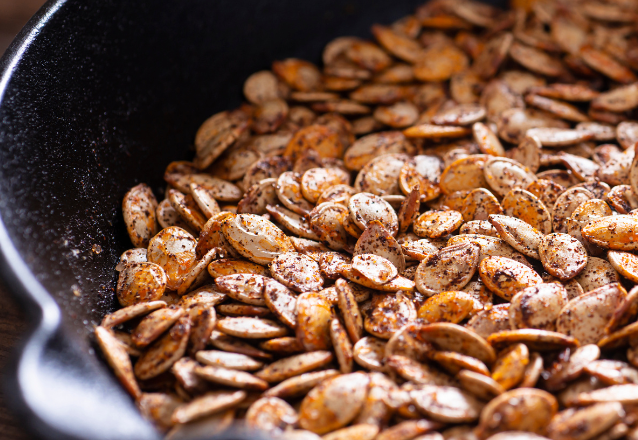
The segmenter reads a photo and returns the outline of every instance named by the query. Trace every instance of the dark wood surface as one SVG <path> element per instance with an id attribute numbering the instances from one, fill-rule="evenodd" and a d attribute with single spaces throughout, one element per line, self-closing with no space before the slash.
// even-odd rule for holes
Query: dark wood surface
<path id="1" fill-rule="evenodd" d="M 22 313 L 15 302 L 9 295 L 6 285 L 0 279 L 0 373 L 5 374 L 7 361 L 15 352 L 15 348 L 23 334 L 28 329 Z M 0 54 L 4 52 L 15 36 L 29 19 L 40 7 L 45 0 L 0 0 Z M 0 440 L 25 440 L 34 438 L 29 435 L 11 410 L 11 402 L 6 400 L 3 391 L 0 386 Z"/>
<path id="2" fill-rule="evenodd" d="M 21 337 L 27 329 L 27 325 L 25 321 L 22 313 L 15 302 L 9 295 L 6 286 L 0 280 L 0 371 L 5 375 L 6 365 L 9 358 L 15 354 L 15 347 L 19 342 Z M 4 398 L 4 391 L 0 386 L 0 439 L 7 440 L 25 440 L 33 437 L 27 435 L 24 428 L 11 410 L 11 402 Z"/>

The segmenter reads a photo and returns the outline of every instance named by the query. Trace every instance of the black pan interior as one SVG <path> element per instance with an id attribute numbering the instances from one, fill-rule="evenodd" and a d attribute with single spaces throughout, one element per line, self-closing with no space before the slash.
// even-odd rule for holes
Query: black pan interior
<path id="1" fill-rule="evenodd" d="M 0 215 L 8 236 L 3 238 L 4 272 L 13 290 L 37 319 L 49 318 L 32 339 L 39 341 L 15 368 L 9 381 L 15 401 L 30 425 L 50 438 L 153 438 L 147 426 L 130 409 L 132 405 L 97 358 L 89 336 L 104 314 L 114 309 L 115 265 L 121 252 L 131 247 L 121 217 L 120 201 L 128 188 L 142 181 L 150 184 L 159 197 L 164 184 L 161 176 L 168 161 L 192 158 L 191 146 L 196 128 L 212 113 L 239 105 L 243 81 L 250 73 L 269 67 L 272 60 L 295 56 L 319 63 L 322 46 L 338 35 L 369 36 L 369 26 L 375 22 L 388 23 L 413 11 L 417 0 L 278 0 L 214 0 L 102 0 L 98 1 L 60 0 L 49 2 L 20 35 L 3 60 L 3 95 L 0 104 Z M 56 302 L 47 304 L 47 296 L 38 294 L 32 275 Z M 29 271 L 20 271 L 20 262 L 10 251 L 13 245 Z M 55 303 L 60 308 L 62 327 L 54 332 L 57 322 Z"/>

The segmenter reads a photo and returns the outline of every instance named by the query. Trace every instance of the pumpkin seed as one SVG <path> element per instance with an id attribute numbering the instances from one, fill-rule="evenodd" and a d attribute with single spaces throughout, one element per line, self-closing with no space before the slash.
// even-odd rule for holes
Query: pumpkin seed
<path id="1" fill-rule="evenodd" d="M 481 400 L 488 401 L 505 392 L 501 385 L 489 376 L 468 370 L 461 370 L 456 376 L 463 388 Z"/>
<path id="2" fill-rule="evenodd" d="M 402 249 L 396 240 L 388 231 L 381 222 L 374 220 L 368 223 L 368 227 L 363 232 L 357 241 L 354 251 L 354 255 L 375 254 L 388 260 L 396 267 L 399 272 L 405 270 L 406 264 Z"/>
<path id="3" fill-rule="evenodd" d="M 537 198 L 534 194 L 524 189 L 518 188 L 514 188 L 505 195 L 502 201 L 503 210 L 505 215 L 522 220 L 543 234 L 549 234 L 552 230 L 551 218 L 550 213 L 541 200 Z"/>
<path id="4" fill-rule="evenodd" d="M 246 398 L 246 393 L 243 391 L 217 391 L 208 393 L 192 401 L 177 408 L 171 417 L 172 423 L 182 424 L 190 422 L 194 420 L 201 419 L 212 414 L 218 413 L 233 407 Z"/>
<path id="5" fill-rule="evenodd" d="M 625 83 L 625 84 L 634 82 L 638 79 L 633 72 L 615 60 L 604 52 L 587 45 L 581 48 L 579 54 L 584 62 L 591 68 L 598 71 L 620 83 Z"/>
<path id="6" fill-rule="evenodd" d="M 98 344 L 111 368 L 113 369 L 116 376 L 124 387 L 133 397 L 137 399 L 141 397 L 142 393 L 136 380 L 128 353 L 116 338 L 111 330 L 105 327 L 97 326 L 95 333 Z"/>
<path id="7" fill-rule="evenodd" d="M 214 366 L 197 366 L 194 371 L 197 375 L 206 380 L 214 383 L 231 387 L 249 390 L 257 390 L 262 391 L 268 388 L 268 383 L 265 381 L 256 377 L 249 373 L 243 371 L 235 370 Z"/>
<path id="8" fill-rule="evenodd" d="M 502 304 L 492 307 L 494 308 L 482 310 L 472 317 L 466 325 L 467 328 L 484 338 L 488 338 L 491 334 L 510 329 L 509 310 L 511 304 Z"/>
<path id="9" fill-rule="evenodd" d="M 320 273 L 319 264 L 312 259 L 302 254 L 291 252 L 280 254 L 280 255 L 274 258 L 270 265 L 270 269 L 272 274 L 275 279 L 284 285 L 298 292 L 313 291 L 319 290 L 323 285 L 323 279 Z"/>
<path id="10" fill-rule="evenodd" d="M 588 374 L 598 379 L 606 385 L 615 385 L 631 383 L 638 383 L 638 371 L 625 362 L 609 360 L 596 360 L 591 362 L 584 367 L 584 371 Z"/>
<path id="11" fill-rule="evenodd" d="M 422 419 L 420 420 L 407 420 L 383 431 L 375 438 L 378 440 L 400 440 L 408 438 L 421 438 L 423 434 L 433 430 L 438 429 L 441 425 L 440 423 L 431 421 L 426 419 Z"/>
<path id="12" fill-rule="evenodd" d="M 226 318 L 218 320 L 217 325 L 218 330 L 228 335 L 242 338 L 255 339 L 270 338 L 283 336 L 287 334 L 287 328 L 274 321 L 265 319 L 249 317 L 226 317 Z"/>
<path id="13" fill-rule="evenodd" d="M 305 373 L 294 376 L 282 381 L 277 385 L 264 392 L 263 396 L 269 396 L 282 398 L 295 397 L 306 394 L 310 390 L 320 383 L 340 374 L 337 370 L 321 370 L 321 371 Z"/>
<path id="14" fill-rule="evenodd" d="M 222 232 L 221 228 L 223 220 L 233 215 L 231 212 L 220 212 L 209 219 L 204 226 L 203 230 L 201 231 L 199 239 L 195 248 L 197 258 L 201 258 L 213 248 L 219 248 L 224 250 L 230 258 L 238 258 L 241 256 L 230 244 Z"/>
<path id="15" fill-rule="evenodd" d="M 379 427 L 371 424 L 357 424 L 352 426 L 340 429 L 324 436 L 325 439 L 330 440 L 344 440 L 348 439 L 365 440 L 371 440 L 376 437 L 379 431 Z"/>
<path id="16" fill-rule="evenodd" d="M 429 355 L 434 360 L 442 366 L 447 371 L 451 374 L 456 374 L 465 369 L 477 373 L 485 375 L 489 375 L 489 371 L 486 365 L 478 360 L 472 357 L 453 352 L 447 352 L 435 351 Z"/>
<path id="17" fill-rule="evenodd" d="M 270 274 L 268 270 L 262 266 L 244 260 L 226 259 L 220 259 L 209 262 L 208 271 L 211 277 L 215 279 L 229 275 L 242 274 L 250 274 L 263 276 L 267 276 Z"/>
<path id="18" fill-rule="evenodd" d="M 133 344 L 138 347 L 144 347 L 152 342 L 169 328 L 180 318 L 185 314 L 185 310 L 171 305 L 170 307 L 157 310 L 149 314 L 143 318 L 133 331 L 131 335 L 131 340 Z"/>
<path id="19" fill-rule="evenodd" d="M 460 210 L 464 220 L 468 221 L 479 220 L 487 220 L 491 214 L 502 214 L 503 209 L 497 198 L 488 190 L 483 188 L 476 188 L 469 192 L 469 193 L 463 200 Z"/>
<path id="20" fill-rule="evenodd" d="M 579 395 L 576 401 L 576 404 L 581 405 L 588 405 L 605 402 L 618 402 L 625 405 L 635 404 L 638 400 L 638 385 L 634 384 L 627 384 L 623 385 L 616 385 L 588 392 L 584 392 Z"/>
<path id="21" fill-rule="evenodd" d="M 207 279 L 207 267 L 212 260 L 218 257 L 219 253 L 225 256 L 225 252 L 218 248 L 213 248 L 206 253 L 196 264 L 192 266 L 190 271 L 182 278 L 177 291 L 177 295 L 183 295 L 190 291 L 191 289 L 200 285 Z"/>
<path id="22" fill-rule="evenodd" d="M 555 331 L 555 323 L 559 315 L 562 308 L 567 304 L 568 300 L 567 292 L 562 285 L 555 283 L 543 283 L 521 290 L 512 297 L 509 312 L 509 318 L 510 324 L 512 329 L 523 328 L 534 328 L 545 330 Z"/>
<path id="23" fill-rule="evenodd" d="M 246 416 L 246 422 L 247 426 L 253 429 L 260 429 L 265 431 L 277 433 L 281 432 L 289 426 L 293 426 L 297 421 L 298 417 L 296 411 L 286 402 L 276 397 L 263 397 L 254 402 L 247 411 Z"/>
<path id="24" fill-rule="evenodd" d="M 134 263 L 126 266 L 120 273 L 117 285 L 117 295 L 119 303 L 123 306 L 131 306 L 146 302 L 159 300 L 162 296 L 167 285 L 167 275 L 160 265 L 152 263 Z"/>
<path id="25" fill-rule="evenodd" d="M 226 299 L 226 295 L 215 290 L 214 286 L 210 285 L 207 285 L 190 292 L 180 298 L 178 305 L 186 309 L 200 305 L 205 305 L 214 306 L 222 302 Z"/>
<path id="26" fill-rule="evenodd" d="M 421 329 L 419 336 L 424 340 L 431 343 L 438 349 L 444 351 L 452 351 L 476 358 L 488 365 L 492 364 L 496 357 L 495 353 L 491 346 L 482 338 L 473 332 L 455 324 L 449 323 L 434 323 L 426 326 Z"/>
<path id="27" fill-rule="evenodd" d="M 474 66 L 475 71 L 483 78 L 486 79 L 492 77 L 497 71 L 501 63 L 503 62 L 509 51 L 513 40 L 513 35 L 507 32 L 493 37 L 486 42 L 482 50 L 476 60 Z"/>
<path id="28" fill-rule="evenodd" d="M 518 187 L 525 188 L 535 180 L 535 176 L 527 169 L 517 162 L 510 159 L 492 157 L 485 163 L 484 172 L 486 180 L 492 189 L 498 194 L 502 196 L 506 194 L 512 187 Z"/>
<path id="29" fill-rule="evenodd" d="M 277 180 L 273 178 L 267 178 L 251 186 L 237 205 L 237 213 L 246 214 L 263 214 L 267 212 L 266 207 L 277 202 L 277 198 L 275 186 Z"/>
<path id="30" fill-rule="evenodd" d="M 450 386 L 454 385 L 452 378 L 432 367 L 427 364 L 420 363 L 414 360 L 404 356 L 393 355 L 386 358 L 387 365 L 393 369 L 398 374 L 405 379 L 416 384 L 429 385 Z"/>
<path id="31" fill-rule="evenodd" d="M 553 233 L 543 237 L 539 245 L 539 251 L 540 259 L 545 269 L 551 274 L 562 280 L 565 280 L 573 278 L 584 269 L 587 263 L 587 252 L 582 244 L 574 238 L 566 234 Z"/>
<path id="32" fill-rule="evenodd" d="M 443 292 L 427 299 L 422 306 L 418 309 L 417 317 L 426 323 L 445 322 L 450 322 L 456 324 L 465 319 L 474 307 L 474 300 L 469 294 L 457 291 Z"/>
<path id="33" fill-rule="evenodd" d="M 323 434 L 345 426 L 354 419 L 364 403 L 369 379 L 365 374 L 359 372 L 338 376 L 324 381 L 308 393 L 301 403 L 299 418 L 299 425 L 303 428 L 319 434 Z"/>
<path id="34" fill-rule="evenodd" d="M 365 368 L 375 371 L 385 371 L 384 360 L 386 343 L 380 339 L 369 336 L 367 336 L 358 340 L 355 344 L 353 350 L 353 357 L 356 363 Z"/>
<path id="35" fill-rule="evenodd" d="M 135 376 L 142 380 L 153 378 L 170 369 L 173 364 L 184 355 L 188 341 L 189 335 L 191 328 L 191 318 L 187 314 L 178 319 L 178 320 L 166 334 L 152 344 L 142 355 L 138 360 L 134 368 Z"/>
<path id="36" fill-rule="evenodd" d="M 122 204 L 122 211 L 127 230 L 132 243 L 137 247 L 147 247 L 151 238 L 156 234 L 158 230 L 157 226 L 156 211 L 158 205 L 157 201 L 150 188 L 144 184 L 139 184 L 128 191 L 125 195 Z"/>
<path id="37" fill-rule="evenodd" d="M 528 365 L 525 370 L 522 381 L 519 384 L 519 388 L 533 388 L 538 381 L 543 371 L 543 359 L 541 355 L 536 352 L 532 352 L 530 356 L 530 361 Z"/>
<path id="38" fill-rule="evenodd" d="M 631 321 L 636 314 L 638 306 L 638 289 L 633 287 L 622 302 L 615 311 L 606 330 L 608 333 L 631 322 Z"/>
<path id="39" fill-rule="evenodd" d="M 525 257 L 519 252 L 515 250 L 504 241 L 499 238 L 480 235 L 481 234 L 463 234 L 461 235 L 451 237 L 448 241 L 448 246 L 451 246 L 467 242 L 474 243 L 480 246 L 479 259 L 479 263 L 485 258 L 489 256 L 500 256 L 508 258 L 530 267 L 529 263 Z"/>
<path id="40" fill-rule="evenodd" d="M 505 156 L 505 151 L 500 141 L 496 135 L 488 126 L 481 122 L 474 123 L 472 128 L 475 141 L 477 142 L 482 153 L 494 156 Z"/>
<path id="41" fill-rule="evenodd" d="M 302 193 L 306 200 L 307 200 L 314 204 L 325 190 L 335 185 L 340 184 L 348 185 L 350 181 L 350 177 L 348 173 L 339 168 L 313 168 L 306 171 L 301 178 L 300 184 Z"/>
<path id="42" fill-rule="evenodd" d="M 388 339 L 398 330 L 406 324 L 416 319 L 416 310 L 412 301 L 405 295 L 398 293 L 396 295 L 384 294 L 373 294 L 369 312 L 364 311 L 364 327 L 367 332 L 379 338 Z"/>
<path id="43" fill-rule="evenodd" d="M 282 359 L 267 366 L 262 370 L 256 373 L 256 376 L 271 383 L 281 382 L 292 377 L 303 374 L 328 364 L 333 358 L 332 353 L 325 351 L 315 351 L 301 354 Z"/>
<path id="44" fill-rule="evenodd" d="M 417 121 L 419 114 L 418 109 L 414 104 L 407 102 L 399 102 L 386 107 L 379 106 L 374 112 L 373 115 L 376 120 L 384 124 L 394 128 L 404 128 L 412 125 Z"/>
<path id="45" fill-rule="evenodd" d="M 421 237 L 425 237 L 434 239 L 446 236 L 458 229 L 463 222 L 463 216 L 458 211 L 428 211 L 417 218 L 413 225 L 414 232 Z"/>
<path id="46" fill-rule="evenodd" d="M 487 257 L 481 263 L 479 267 L 479 274 L 486 287 L 504 299 L 510 300 L 518 291 L 541 283 L 542 279 L 538 274 L 528 267 L 522 264 L 504 257 Z"/>
<path id="47" fill-rule="evenodd" d="M 619 284 L 615 283 L 597 288 L 569 301 L 562 310 L 557 321 L 557 331 L 576 338 L 583 344 L 596 343 L 604 336 L 604 330 L 613 312 L 619 304 L 626 296 L 625 290 Z"/>
<path id="48" fill-rule="evenodd" d="M 557 142 L 564 139 L 550 136 L 555 130 L 559 133 L 563 133 L 567 128 L 565 122 L 554 118 L 539 110 L 516 108 L 524 105 L 520 105 L 511 107 L 512 106 L 505 107 L 496 120 L 498 133 L 499 137 L 509 142 L 518 144 L 526 137 L 536 137 L 543 146 L 547 146 L 547 142 L 552 143 L 552 141 Z M 569 136 L 567 145 L 583 141 L 580 139 L 589 140 L 594 134 L 580 133 Z"/>
<path id="49" fill-rule="evenodd" d="M 187 224 L 190 228 L 199 233 L 203 228 L 207 219 L 200 211 L 198 206 L 193 198 L 189 195 L 185 195 L 178 191 L 170 188 L 168 198 L 173 208 Z"/>
<path id="50" fill-rule="evenodd" d="M 272 69 L 274 73 L 291 87 L 296 90 L 305 91 L 310 91 L 314 90 L 319 86 L 320 80 L 320 71 L 311 63 L 303 60 L 292 58 L 273 62 Z"/>
<path id="51" fill-rule="evenodd" d="M 541 128 L 530 128 L 526 133 L 527 136 L 536 137 L 544 147 L 559 147 L 573 145 L 590 140 L 594 137 L 594 134 L 590 132 L 582 130 L 574 130 L 562 128 L 550 127 L 545 127 Z"/>
<path id="52" fill-rule="evenodd" d="M 264 307 L 254 306 L 238 303 L 229 303 L 227 304 L 222 304 L 217 306 L 216 309 L 218 312 L 226 316 L 241 316 L 264 317 L 268 317 L 271 311 Z"/>
<path id="53" fill-rule="evenodd" d="M 232 216 L 226 217 L 222 222 L 221 226 L 223 234 L 236 251 L 246 258 L 255 263 L 260 264 L 265 264 L 269 263 L 278 255 L 290 251 L 294 249 L 290 241 L 282 231 L 273 224 L 262 217 L 252 214 L 239 214 Z"/>
<path id="54" fill-rule="evenodd" d="M 167 306 L 167 303 L 163 301 L 150 301 L 122 308 L 104 317 L 100 325 L 102 328 L 110 329 L 123 323 L 143 315 L 145 315 L 155 310 L 163 308 Z"/>
<path id="55" fill-rule="evenodd" d="M 273 352 L 279 355 L 295 354 L 303 351 L 303 348 L 296 338 L 292 336 L 285 336 L 283 337 L 270 339 L 266 341 L 261 342 L 258 346 L 262 349 Z"/>
<path id="56" fill-rule="evenodd" d="M 216 284 L 219 289 L 235 300 L 248 304 L 259 306 L 266 305 L 263 296 L 264 285 L 267 279 L 266 277 L 259 275 L 242 273 L 224 276 L 216 278 Z"/>
<path id="57" fill-rule="evenodd" d="M 441 192 L 439 185 L 439 180 L 443 166 L 442 160 L 434 156 L 422 155 L 418 155 L 405 162 L 399 173 L 399 185 L 404 194 L 408 195 L 412 191 L 414 187 L 418 185 L 421 197 L 421 201 L 425 202 L 436 198 Z"/>
<path id="58" fill-rule="evenodd" d="M 398 231 L 398 219 L 394 210 L 386 201 L 375 195 L 367 193 L 359 193 L 349 199 L 348 208 L 352 219 L 359 228 L 365 230 L 369 222 L 376 220 L 382 223 L 394 237 Z"/>
<path id="59" fill-rule="evenodd" d="M 420 330 L 425 326 L 418 321 L 407 324 L 394 333 L 385 346 L 385 357 L 388 358 L 393 355 L 398 355 L 410 358 L 424 363 L 429 357 L 430 353 L 433 349 L 432 345 L 424 341 L 418 337 Z"/>
<path id="60" fill-rule="evenodd" d="M 493 365 L 491 377 L 505 390 L 513 388 L 523 379 L 526 368 L 529 362 L 529 351 L 526 345 L 519 343 L 509 347 L 500 354 Z"/>
<path id="61" fill-rule="evenodd" d="M 532 329 L 519 329 L 515 330 L 503 331 L 490 335 L 487 339 L 492 346 L 499 348 L 520 342 L 526 344 L 530 349 L 538 351 L 551 351 L 561 349 L 567 347 L 579 347 L 579 341 L 572 337 L 556 332 L 544 330 Z"/>
<path id="62" fill-rule="evenodd" d="M 216 330 L 212 332 L 210 339 L 210 343 L 215 347 L 221 350 L 243 354 L 259 359 L 270 360 L 272 355 L 256 348 L 249 344 L 239 339 L 227 335 Z"/>
<path id="63" fill-rule="evenodd" d="M 410 392 L 411 397 L 418 409 L 434 420 L 446 423 L 457 423 L 470 422 L 478 419 L 483 405 L 472 396 L 454 387 L 449 387 L 429 385 L 424 385 Z"/>
<path id="64" fill-rule="evenodd" d="M 125 268 L 127 264 L 136 263 L 147 262 L 147 249 L 143 248 L 136 248 L 125 251 L 120 257 L 120 261 L 114 269 L 119 272 Z"/>
<path id="65" fill-rule="evenodd" d="M 538 249 L 543 237 L 541 233 L 523 220 L 514 217 L 510 217 L 503 215 L 491 214 L 488 219 L 495 228 L 502 239 L 515 249 L 527 256 L 537 259 L 539 259 Z"/>
<path id="66" fill-rule="evenodd" d="M 323 242 L 329 247 L 334 250 L 341 250 L 347 245 L 347 234 L 343 224 L 345 218 L 349 213 L 346 207 L 337 203 L 327 202 L 316 206 L 310 213 L 310 222 L 312 229 Z"/>
<path id="67" fill-rule="evenodd" d="M 472 220 L 463 224 L 459 230 L 459 234 L 472 235 L 482 235 L 494 237 L 498 237 L 498 233 L 494 227 L 488 221 L 484 220 Z"/>
<path id="68" fill-rule="evenodd" d="M 510 431 L 524 431 L 542 434 L 557 411 L 557 403 L 555 398 L 549 393 L 539 390 L 526 388 L 512 390 L 502 394 L 494 399 L 485 407 L 481 413 L 478 430 L 480 438 L 486 438 L 499 432 Z M 521 413 L 527 416 L 520 417 Z"/>
<path id="69" fill-rule="evenodd" d="M 388 260 L 375 254 L 362 254 L 353 257 L 352 268 L 375 285 L 382 285 L 387 283 L 393 279 L 398 275 L 398 269 Z"/>
<path id="70" fill-rule="evenodd" d="M 448 79 L 455 74 L 465 70 L 468 64 L 468 58 L 462 51 L 452 44 L 444 42 L 431 45 L 422 51 L 415 62 L 414 69 L 414 76 L 421 81 L 443 81 Z"/>
<path id="71" fill-rule="evenodd" d="M 470 280 L 476 271 L 478 264 L 480 247 L 474 243 L 464 243 L 445 248 L 435 253 L 428 256 L 420 263 L 416 273 L 415 280 L 418 290 L 425 295 L 429 296 L 443 291 L 458 290 L 464 287 Z"/>
<path id="72" fill-rule="evenodd" d="M 586 122 L 590 120 L 586 115 L 579 111 L 577 107 L 557 100 L 531 93 L 525 96 L 525 101 L 530 105 L 546 111 L 566 120 L 578 122 Z"/>
<path id="73" fill-rule="evenodd" d="M 164 270 L 166 278 L 166 287 L 172 290 L 176 290 L 178 288 L 182 278 L 189 272 L 196 258 L 195 253 L 196 240 L 186 231 L 177 227 L 170 227 L 162 230 L 150 240 L 148 251 L 148 262 L 157 264 Z"/>
<path id="74" fill-rule="evenodd" d="M 617 251 L 609 251 L 608 255 L 608 259 L 614 269 L 620 273 L 623 276 L 634 282 L 638 282 L 638 257 L 630 253 Z"/>
<path id="75" fill-rule="evenodd" d="M 471 155 L 466 157 L 458 159 L 446 167 L 440 177 L 440 187 L 444 194 L 449 195 L 456 191 L 471 190 L 475 188 L 486 187 L 488 186 L 484 176 L 483 170 L 486 162 L 489 156 L 483 155 Z"/>
<path id="76" fill-rule="evenodd" d="M 568 409 L 556 415 L 548 427 L 548 432 L 551 437 L 561 440 L 574 438 L 579 439 L 591 438 L 606 431 L 623 416 L 623 411 L 622 406 L 618 403 L 612 401 L 607 403 L 601 403 L 579 410 Z M 574 436 L 577 431 L 579 433 Z"/>
<path id="77" fill-rule="evenodd" d="M 319 293 L 313 292 L 308 292 L 297 297 L 297 323 L 296 332 L 297 338 L 307 351 L 322 350 L 330 348 L 331 344 L 329 333 L 329 325 L 333 315 L 331 307 L 331 302 Z"/>
<path id="78" fill-rule="evenodd" d="M 352 372 L 353 358 L 353 348 L 346 331 L 338 318 L 334 317 L 330 323 L 330 335 L 333 347 L 342 373 L 347 374 Z"/>
<path id="79" fill-rule="evenodd" d="M 485 117 L 486 113 L 485 108 L 477 104 L 472 103 L 468 104 L 460 104 L 445 110 L 438 112 L 432 119 L 432 123 L 439 125 L 452 125 L 463 126 L 472 125 Z"/>
<path id="80" fill-rule="evenodd" d="M 403 130 L 403 134 L 408 138 L 422 138 L 426 139 L 439 138 L 460 138 L 471 134 L 471 130 L 461 126 L 444 126 L 425 123 L 424 124 L 413 126 Z"/>
<path id="81" fill-rule="evenodd" d="M 589 257 L 585 267 L 575 279 L 582 287 L 585 293 L 609 284 L 620 282 L 618 275 L 610 263 L 602 259 L 595 257 Z"/>

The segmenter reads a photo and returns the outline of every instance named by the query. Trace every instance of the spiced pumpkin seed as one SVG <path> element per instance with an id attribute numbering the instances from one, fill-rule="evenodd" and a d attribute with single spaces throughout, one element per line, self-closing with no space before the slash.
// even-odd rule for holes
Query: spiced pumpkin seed
<path id="1" fill-rule="evenodd" d="M 357 372 L 328 379 L 309 392 L 302 402 L 299 415 L 299 424 L 303 428 L 319 434 L 323 434 L 345 426 L 354 419 L 364 403 L 369 379 L 365 374 Z"/>
<path id="2" fill-rule="evenodd" d="M 424 385 L 415 390 L 411 391 L 410 395 L 413 401 L 419 409 L 434 420 L 446 423 L 455 423 L 470 422 L 478 419 L 483 406 L 477 399 L 455 387 L 445 387 L 430 385 Z"/>
<path id="3" fill-rule="evenodd" d="M 288 332 L 285 327 L 274 321 L 265 319 L 249 317 L 227 317 L 217 321 L 217 329 L 226 334 L 242 338 L 255 339 L 278 337 L 286 335 Z"/>
<path id="4" fill-rule="evenodd" d="M 539 231 L 524 221 L 520 219 L 503 215 L 493 214 L 489 216 L 490 223 L 494 226 L 502 239 L 515 249 L 525 255 L 536 259 L 540 258 L 538 251 L 541 241 L 542 243 L 543 236 Z"/>
<path id="5" fill-rule="evenodd" d="M 535 328 L 545 330 L 555 331 L 555 323 L 559 316 L 561 309 L 568 303 L 568 296 L 564 287 L 557 283 L 542 283 L 521 290 L 512 297 L 509 309 L 509 318 L 510 324 L 513 329 L 522 328 Z"/>
<path id="6" fill-rule="evenodd" d="M 608 322 L 613 312 L 626 295 L 624 288 L 618 284 L 616 283 L 597 288 L 569 301 L 562 310 L 557 321 L 557 330 L 562 333 L 577 338 L 582 344 L 597 343 L 604 335 L 604 329 Z"/>
<path id="7" fill-rule="evenodd" d="M 416 273 L 415 280 L 418 290 L 422 293 L 429 296 L 440 292 L 452 290 L 458 290 L 464 287 L 470 280 L 476 271 L 478 265 L 480 246 L 474 243 L 465 243 L 448 247 L 428 256 L 420 263 Z"/>

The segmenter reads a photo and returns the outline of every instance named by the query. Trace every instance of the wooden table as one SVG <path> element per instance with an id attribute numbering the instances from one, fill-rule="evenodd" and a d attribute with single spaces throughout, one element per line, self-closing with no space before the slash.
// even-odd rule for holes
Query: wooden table
<path id="1" fill-rule="evenodd" d="M 14 300 L 10 297 L 5 284 L 0 281 L 0 371 L 5 374 L 6 366 L 8 359 L 15 354 L 15 348 L 21 337 L 27 329 L 27 325 L 22 314 Z M 11 411 L 11 403 L 5 400 L 3 391 L 0 387 L 0 438 L 4 440 L 26 440 L 32 438 L 24 429 Z"/>

